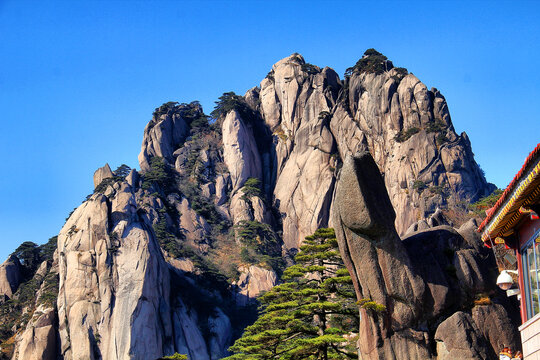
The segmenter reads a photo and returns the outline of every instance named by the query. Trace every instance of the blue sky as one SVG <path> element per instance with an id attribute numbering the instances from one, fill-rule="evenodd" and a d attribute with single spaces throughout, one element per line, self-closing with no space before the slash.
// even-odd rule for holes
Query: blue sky
<path id="1" fill-rule="evenodd" d="M 0 208 L 0 260 L 4 258 L 23 241 L 42 243 L 59 232 L 67 215 L 93 190 L 92 176 L 95 169 L 108 162 L 113 169 L 123 163 L 136 167 L 144 127 L 155 107 L 167 101 L 189 102 L 198 99 L 209 113 L 216 99 L 226 90 L 241 93 L 258 84 L 276 61 L 295 52 L 301 53 L 309 63 L 333 68 L 340 74 L 359 59 L 366 49 L 374 47 L 390 58 L 396 66 L 406 67 L 429 87 L 437 87 L 446 97 L 456 131 L 468 133 L 478 162 L 485 171 L 488 180 L 504 188 L 539 141 L 538 99 L 540 94 L 539 54 L 540 34 L 538 2 L 437 2 L 245 1 L 17 1 L 0 0 L 0 99 L 2 167 L 0 181 L 3 204 Z"/>

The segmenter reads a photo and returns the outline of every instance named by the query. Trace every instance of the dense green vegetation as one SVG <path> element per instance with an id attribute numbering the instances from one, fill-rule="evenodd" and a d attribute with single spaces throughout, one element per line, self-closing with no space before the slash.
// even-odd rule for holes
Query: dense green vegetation
<path id="1" fill-rule="evenodd" d="M 176 184 L 174 170 L 167 164 L 163 158 L 159 157 L 152 157 L 150 160 L 150 170 L 146 171 L 143 175 L 142 189 L 149 190 L 153 185 L 157 185 L 162 190 L 169 193 Z"/>
<path id="2" fill-rule="evenodd" d="M 41 263 L 46 260 L 49 265 L 52 263 L 54 252 L 57 246 L 57 235 L 48 240 L 48 242 L 42 245 L 38 245 L 32 242 L 24 242 L 11 254 L 18 259 L 22 267 L 22 281 L 17 290 L 11 299 L 4 299 L 4 302 L 0 303 L 0 317 L 3 321 L 0 325 L 0 347 L 2 350 L 0 353 L 0 359 L 4 356 L 8 356 L 12 349 L 13 345 L 10 339 L 15 333 L 14 329 L 18 330 L 26 325 L 31 316 L 36 305 L 36 299 L 41 304 L 45 304 L 49 306 L 55 306 L 58 292 L 58 274 L 49 272 L 43 277 L 35 275 L 36 271 Z M 41 286 L 44 290 L 38 300 L 36 294 Z"/>
<path id="3" fill-rule="evenodd" d="M 364 55 L 354 66 L 347 69 L 344 76 L 350 76 L 354 73 L 360 74 L 363 73 L 371 73 L 380 74 L 391 69 L 388 68 L 388 58 L 372 48 L 365 51 Z"/>
<path id="4" fill-rule="evenodd" d="M 263 196 L 261 188 L 261 182 L 259 179 L 251 177 L 246 180 L 242 188 L 241 189 L 244 195 L 241 197 L 246 201 L 248 201 L 248 199 L 255 196 L 259 197 Z"/>
<path id="5" fill-rule="evenodd" d="M 306 237 L 306 241 L 295 258 L 297 264 L 286 269 L 282 278 L 286 282 L 275 287 L 259 298 L 262 305 L 262 313 L 252 326 L 247 327 L 243 335 L 229 350 L 235 354 L 226 360 L 262 360 L 279 359 L 296 360 L 354 359 L 358 357 L 355 350 L 353 333 L 358 329 L 358 311 L 350 277 L 341 260 L 337 247 L 337 243 L 333 229 L 319 229 L 311 236 Z"/>
<path id="6" fill-rule="evenodd" d="M 169 101 L 161 105 L 160 107 L 156 108 L 152 115 L 155 117 L 157 117 L 161 115 L 168 114 L 170 111 L 174 111 L 176 108 L 178 104 L 178 102 Z"/>
<path id="7" fill-rule="evenodd" d="M 21 264 L 23 269 L 23 277 L 27 277 L 32 275 L 43 261 L 48 260 L 52 261 L 52 258 L 57 246 L 57 235 L 47 240 L 49 241 L 41 246 L 29 241 L 23 243 L 10 255 L 17 257 Z"/>
<path id="8" fill-rule="evenodd" d="M 243 262 L 250 264 L 255 264 L 269 267 L 274 269 L 279 275 L 283 269 L 284 265 L 281 250 L 281 243 L 271 226 L 257 221 L 244 221 L 239 222 L 234 228 L 237 236 L 240 240 L 242 247 L 240 255 Z"/>
<path id="9" fill-rule="evenodd" d="M 301 65 L 302 72 L 303 71 L 310 75 L 314 75 L 320 72 L 321 71 L 320 68 L 312 64 L 308 63 L 305 63 Z"/>
<path id="10" fill-rule="evenodd" d="M 233 92 L 227 92 L 218 98 L 218 100 L 214 109 L 210 114 L 215 120 L 225 115 L 232 110 L 237 110 L 242 118 L 247 121 L 253 115 L 253 111 L 249 107 L 245 101 L 243 97 L 238 95 Z"/>
<path id="11" fill-rule="evenodd" d="M 494 206 L 497 201 L 500 197 L 504 190 L 499 189 L 495 189 L 491 194 L 478 200 L 477 202 L 468 205 L 468 209 L 473 212 L 477 216 L 478 216 L 484 219 L 486 215 L 485 211 Z"/>
<path id="12" fill-rule="evenodd" d="M 157 360 L 188 360 L 188 359 L 187 355 L 176 353 L 174 354 L 169 356 L 165 356 Z"/>
<path id="13" fill-rule="evenodd" d="M 413 189 L 417 190 L 420 194 L 425 188 L 426 190 L 427 186 L 425 182 L 420 180 L 415 180 L 413 184 Z"/>
<path id="14" fill-rule="evenodd" d="M 159 214 L 159 219 L 153 226 L 154 233 L 161 247 L 162 248 L 175 258 L 183 256 L 182 246 L 181 246 L 180 242 L 174 234 L 172 234 L 167 225 L 166 216 L 166 209 L 160 209 Z"/>
<path id="15" fill-rule="evenodd" d="M 441 132 L 446 131 L 446 125 L 442 120 L 436 119 L 436 120 L 429 122 L 426 128 L 426 132 L 430 133 L 433 132 Z"/>
<path id="16" fill-rule="evenodd" d="M 419 128 L 415 127 L 408 128 L 410 129 L 400 131 L 394 138 L 395 141 L 400 143 L 405 141 L 407 140 L 415 134 L 417 134 L 420 130 Z"/>

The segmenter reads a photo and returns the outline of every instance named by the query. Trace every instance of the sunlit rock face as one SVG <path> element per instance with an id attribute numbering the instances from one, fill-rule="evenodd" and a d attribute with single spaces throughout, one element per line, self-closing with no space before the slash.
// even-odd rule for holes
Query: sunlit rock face
<path id="1" fill-rule="evenodd" d="M 60 287 L 58 299 L 58 311 L 60 343 L 60 352 L 65 359 L 154 359 L 180 350 L 197 359 L 217 359 L 226 353 L 226 349 L 231 340 L 231 324 L 224 312 L 217 307 L 207 310 L 213 313 L 205 320 L 213 330 L 210 336 L 201 334 L 200 327 L 201 315 L 184 304 L 191 294 L 176 289 L 184 280 L 177 280 L 194 269 L 188 260 L 168 261 L 155 236 L 153 227 L 159 220 L 157 214 L 164 204 L 138 187 L 132 187 L 125 181 L 115 183 L 102 194 L 95 194 L 75 211 L 60 232 L 58 242 Z"/>
<path id="2" fill-rule="evenodd" d="M 152 119 L 145 128 L 139 158 L 140 171 L 132 170 L 125 178 L 106 165 L 94 172 L 95 191 L 70 215 L 59 235 L 55 265 L 47 269 L 59 275 L 58 306 L 38 307 L 16 339 L 15 359 L 53 358 L 60 355 L 65 359 L 152 359 L 177 352 L 198 360 L 212 360 L 227 356 L 227 349 L 249 321 L 241 318 L 255 304 L 253 299 L 279 282 L 279 271 L 263 261 L 248 260 L 240 253 L 245 247 L 240 231 L 244 225 L 271 232 L 276 245 L 271 250 L 289 264 L 305 237 L 321 227 L 335 226 L 343 246 L 351 238 L 350 254 L 343 253 L 350 271 L 356 275 L 357 293 L 387 306 L 388 312 L 378 322 L 363 313 L 361 348 L 367 359 L 392 358 L 393 351 L 404 359 L 430 357 L 438 346 L 452 356 L 458 350 L 448 331 L 437 332 L 436 322 L 461 309 L 474 291 L 491 291 L 490 260 L 479 261 L 482 251 L 469 227 L 463 230 L 463 237 L 450 228 L 431 228 L 445 224 L 437 210 L 487 194 L 491 190 L 474 160 L 467 134 L 455 134 L 444 97 L 435 89 L 429 90 L 414 76 L 386 61 L 381 72 L 353 71 L 342 80 L 332 68 L 310 65 L 297 53 L 278 61 L 257 87 L 252 88 L 208 124 L 200 103 L 167 103 L 155 109 Z M 502 340 L 492 329 L 506 321 L 506 304 L 463 314 L 470 326 L 462 329 L 465 333 L 480 326 L 489 330 L 479 335 L 494 347 Z M 13 261 L 0 265 L 0 294 L 10 297 L 18 287 L 17 264 Z M 371 153 L 368 168 L 349 164 L 345 159 L 358 152 Z M 167 171 L 168 183 L 153 184 L 147 179 L 161 177 L 160 172 Z M 417 264 L 411 249 L 416 249 L 430 265 Z M 371 174 L 361 187 L 358 172 Z M 349 179 L 349 185 L 336 185 L 341 170 L 341 179 Z M 372 187 L 377 201 L 366 197 Z M 400 241 L 407 228 L 412 236 Z M 446 255 L 448 246 L 453 252 L 452 259 Z M 452 277 L 444 271 L 453 266 Z M 335 188 L 348 189 L 344 194 Z"/>
<path id="3" fill-rule="evenodd" d="M 10 299 L 16 291 L 22 279 L 22 268 L 20 263 L 18 259 L 14 256 L 10 256 L 4 263 L 0 265 L 0 297 L 4 297 Z"/>
<path id="4" fill-rule="evenodd" d="M 318 227 L 327 225 L 332 192 L 335 184 L 336 169 L 347 156 L 363 149 L 370 151 L 381 172 L 392 204 L 396 211 L 396 226 L 398 233 L 403 234 L 410 225 L 434 213 L 438 207 L 444 208 L 462 201 L 475 200 L 490 193 L 495 186 L 488 184 L 474 159 L 469 140 L 465 133 L 459 135 L 455 133 L 445 99 L 437 89 L 430 90 L 413 75 L 391 67 L 383 73 L 354 72 L 344 83 L 331 68 L 320 69 L 306 63 L 300 55 L 295 54 L 276 63 L 266 79 L 262 80 L 257 98 L 257 108 L 274 137 L 276 166 L 264 169 L 275 173 L 276 181 L 272 183 L 275 205 L 283 215 L 283 238 L 287 247 L 295 247 Z M 252 90 L 245 97 L 254 97 Z"/>

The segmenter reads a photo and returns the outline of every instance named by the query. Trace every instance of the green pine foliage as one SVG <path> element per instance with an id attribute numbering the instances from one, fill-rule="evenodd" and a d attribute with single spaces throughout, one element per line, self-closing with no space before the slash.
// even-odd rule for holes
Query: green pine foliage
<path id="1" fill-rule="evenodd" d="M 250 177 L 245 182 L 241 190 L 244 194 L 242 197 L 245 201 L 254 196 L 262 197 L 261 185 L 261 181 L 260 180 L 256 178 Z"/>
<path id="2" fill-rule="evenodd" d="M 119 180 L 124 180 L 129 174 L 131 170 L 131 169 L 128 165 L 124 164 L 122 164 L 113 172 L 115 176 L 119 178 Z"/>
<path id="3" fill-rule="evenodd" d="M 295 258 L 296 264 L 286 269 L 282 278 L 286 282 L 275 287 L 260 297 L 262 313 L 253 325 L 247 327 L 243 335 L 229 350 L 234 354 L 225 360 L 268 360 L 272 359 L 301 360 L 354 359 L 358 357 L 354 344 L 354 332 L 358 327 L 358 311 L 351 279 L 343 264 L 337 248 L 337 242 L 333 229 L 319 229 L 312 235 L 307 237 Z"/>
<path id="4" fill-rule="evenodd" d="M 11 255 L 17 257 L 22 267 L 22 281 L 12 298 L 3 298 L 0 302 L 0 317 L 2 321 L 0 324 L 0 359 L 4 356 L 11 359 L 11 354 L 13 350 L 13 338 L 20 329 L 25 327 L 37 305 L 42 304 L 53 307 L 56 305 L 59 278 L 57 274 L 50 271 L 43 277 L 35 275 L 37 269 L 43 261 L 47 261 L 49 268 L 53 260 L 53 255 L 57 246 L 57 235 L 48 240 L 48 242 L 42 245 L 38 245 L 32 242 L 25 242 L 18 247 Z M 41 287 L 42 291 L 40 298 L 36 299 L 36 294 Z"/>
<path id="5" fill-rule="evenodd" d="M 30 241 L 26 241 L 21 244 L 12 254 L 12 255 L 17 257 L 23 266 L 25 276 L 33 273 L 37 268 L 40 263 L 40 250 L 38 245 Z"/>
<path id="6" fill-rule="evenodd" d="M 142 188 L 146 190 L 150 189 L 153 185 L 157 185 L 161 189 L 166 192 L 170 192 L 170 188 L 176 184 L 176 181 L 173 169 L 168 165 L 162 157 L 152 157 L 150 160 L 150 170 L 146 171 L 143 175 L 143 179 Z"/>
<path id="7" fill-rule="evenodd" d="M 390 70 L 387 62 L 388 58 L 379 52 L 372 48 L 367 50 L 366 50 L 362 58 L 352 67 L 347 69 L 344 76 L 350 76 L 354 73 L 360 74 L 363 73 L 370 73 L 381 74 L 386 71 Z"/>
<path id="8" fill-rule="evenodd" d="M 254 221 L 249 221 L 243 220 L 233 227 L 242 245 L 240 256 L 244 263 L 261 265 L 275 270 L 278 274 L 282 272 L 284 265 L 281 250 L 281 243 L 270 225 Z"/>
<path id="9" fill-rule="evenodd" d="M 399 131 L 394 138 L 395 141 L 400 143 L 405 141 L 412 137 L 413 135 L 418 133 L 419 131 L 420 133 L 420 129 L 416 127 L 415 127 L 408 128 L 410 129 Z"/>
<path id="10" fill-rule="evenodd" d="M 426 190 L 427 186 L 425 182 L 420 180 L 415 180 L 413 184 L 413 189 L 417 190 L 419 192 L 417 193 L 421 193 L 425 188 Z"/>
<path id="11" fill-rule="evenodd" d="M 166 360 L 164 359 L 171 360 L 188 360 L 188 359 L 187 355 L 176 353 L 174 354 L 169 356 L 165 356 L 157 360 Z"/>
<path id="12" fill-rule="evenodd" d="M 178 102 L 169 101 L 161 105 L 160 107 L 156 108 L 152 115 L 155 117 L 159 117 L 160 115 L 164 115 L 169 113 L 169 112 L 173 111 L 177 108 Z"/>
<path id="13" fill-rule="evenodd" d="M 310 75 L 314 75 L 321 72 L 320 68 L 312 64 L 308 63 L 305 63 L 301 65 L 302 72 L 303 71 Z"/>
<path id="14" fill-rule="evenodd" d="M 233 92 L 227 92 L 218 98 L 218 100 L 214 109 L 210 114 L 215 120 L 223 116 L 224 116 L 232 110 L 237 110 L 244 119 L 247 120 L 251 111 L 248 106 L 243 97 L 238 95 Z"/>
<path id="15" fill-rule="evenodd" d="M 485 211 L 494 206 L 500 197 L 504 190 L 499 189 L 495 189 L 489 196 L 484 197 L 480 199 L 475 203 L 469 204 L 468 208 L 476 215 L 483 218 L 486 216 Z"/>

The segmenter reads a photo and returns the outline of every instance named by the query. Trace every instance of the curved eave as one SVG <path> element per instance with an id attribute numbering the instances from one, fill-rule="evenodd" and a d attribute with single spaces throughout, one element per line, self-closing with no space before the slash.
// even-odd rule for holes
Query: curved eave
<path id="1" fill-rule="evenodd" d="M 479 230 L 483 230 L 481 239 L 485 242 L 492 242 L 498 237 L 504 238 L 511 235 L 514 227 L 524 216 L 529 215 L 520 211 L 521 207 L 528 207 L 531 205 L 538 204 L 540 200 L 540 158 L 535 161 L 526 173 L 522 173 L 521 177 L 515 185 L 512 191 L 508 193 L 503 202 L 497 205 L 486 221 L 482 223 Z"/>

